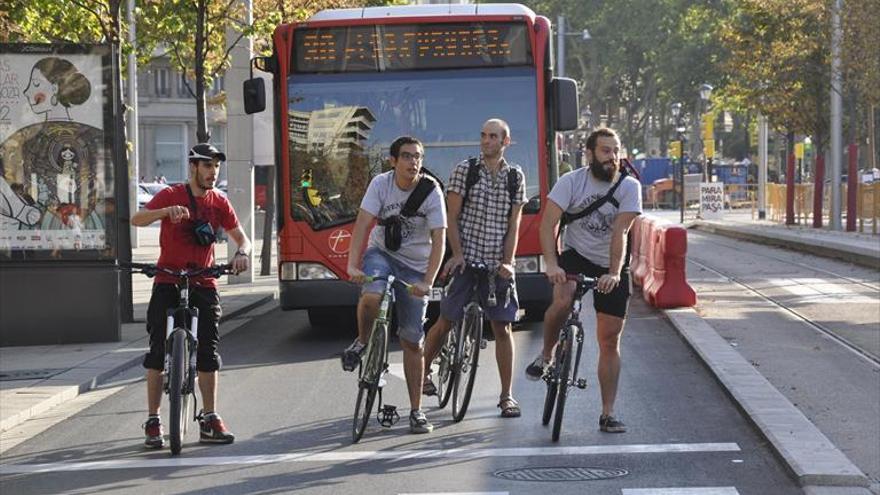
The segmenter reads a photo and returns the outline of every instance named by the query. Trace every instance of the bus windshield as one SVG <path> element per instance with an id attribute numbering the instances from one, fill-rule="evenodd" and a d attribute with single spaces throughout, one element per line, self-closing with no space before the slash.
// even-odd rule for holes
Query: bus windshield
<path id="1" fill-rule="evenodd" d="M 318 230 L 353 221 L 357 214 L 361 200 L 372 177 L 389 169 L 387 158 L 390 144 L 399 135 L 413 135 L 425 145 L 424 166 L 445 184 L 455 164 L 480 154 L 480 130 L 484 121 L 493 117 L 504 119 L 511 127 L 512 142 L 505 152 L 506 161 L 522 167 L 526 180 L 526 196 L 532 200 L 526 211 L 537 211 L 538 183 L 538 142 L 536 85 L 534 68 L 510 67 L 448 71 L 417 71 L 390 73 L 298 74 L 288 79 L 289 106 L 287 123 L 290 157 L 291 216 L 296 220 L 308 222 L 313 229 Z"/>

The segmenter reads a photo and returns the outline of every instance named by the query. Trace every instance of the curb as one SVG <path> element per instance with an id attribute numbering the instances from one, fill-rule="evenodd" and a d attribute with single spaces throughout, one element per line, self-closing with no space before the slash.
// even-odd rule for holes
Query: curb
<path id="1" fill-rule="evenodd" d="M 868 494 L 869 480 L 815 425 L 735 350 L 704 320 L 691 307 L 672 310 L 662 310 L 665 316 L 689 345 L 700 357 L 729 395 L 769 442 L 775 452 L 788 467 L 800 486 L 812 488 L 812 493 L 835 493 Z M 816 491 L 819 487 L 829 490 L 836 488 L 847 490 L 844 492 Z"/>
<path id="2" fill-rule="evenodd" d="M 747 226 L 727 225 L 699 220 L 690 225 L 696 229 L 725 236 L 774 246 L 807 253 L 824 257 L 838 259 L 874 269 L 880 269 L 880 250 L 874 250 L 852 246 L 830 239 L 814 239 L 810 241 L 806 241 L 797 236 L 780 230 L 772 235 L 765 233 L 760 229 Z"/>
<path id="3" fill-rule="evenodd" d="M 115 375 L 140 363 L 143 357 L 142 346 L 133 345 L 147 339 L 146 334 L 143 338 L 129 342 L 125 347 L 112 351 L 80 364 L 47 380 L 65 381 L 80 380 L 78 384 L 58 385 L 54 391 L 44 393 L 36 392 L 32 396 L 42 398 L 29 407 L 0 420 L 0 432 L 5 432 L 38 415 L 93 389 Z M 276 299 L 276 293 L 271 293 L 221 316 L 220 323 L 236 318 Z M 220 330 L 221 337 L 233 330 L 225 332 Z M 83 370 L 88 370 L 83 377 Z"/>

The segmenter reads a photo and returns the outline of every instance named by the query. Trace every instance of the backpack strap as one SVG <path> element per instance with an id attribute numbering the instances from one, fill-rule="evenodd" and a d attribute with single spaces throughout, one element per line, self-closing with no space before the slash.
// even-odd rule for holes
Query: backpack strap
<path id="1" fill-rule="evenodd" d="M 511 209 L 515 203 L 516 197 L 518 191 L 519 185 L 519 174 L 516 168 L 510 165 L 507 177 L 507 185 L 509 194 Z"/>
<path id="2" fill-rule="evenodd" d="M 192 217 L 194 220 L 197 216 L 197 207 L 194 195 L 189 184 L 186 184 L 185 187 L 189 198 Z"/>
<path id="3" fill-rule="evenodd" d="M 435 181 L 424 174 L 420 179 L 415 189 L 409 196 L 400 213 L 401 216 L 411 217 L 416 215 L 417 211 L 421 206 L 429 194 L 435 189 L 436 185 Z"/>
<path id="4" fill-rule="evenodd" d="M 474 157 L 468 158 L 468 168 L 465 186 L 465 191 L 462 203 L 463 204 L 467 202 L 471 188 L 478 182 L 480 177 L 479 172 L 479 166 L 478 159 Z"/>
<path id="5" fill-rule="evenodd" d="M 619 202 L 613 196 L 617 189 L 626 177 L 629 175 L 625 168 L 623 169 L 618 180 L 616 182 L 608 191 L 604 196 L 598 199 L 585 208 L 585 209 L 573 214 L 567 212 L 563 212 L 561 223 L 562 225 L 566 225 L 580 218 L 590 215 L 607 202 L 611 202 L 616 208 L 619 208 Z"/>

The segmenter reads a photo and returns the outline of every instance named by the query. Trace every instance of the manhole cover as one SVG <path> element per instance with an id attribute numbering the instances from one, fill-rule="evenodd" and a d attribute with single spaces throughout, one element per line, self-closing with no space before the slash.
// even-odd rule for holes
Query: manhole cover
<path id="1" fill-rule="evenodd" d="M 499 478 L 516 481 L 587 481 L 608 479 L 620 477 L 627 475 L 629 471 L 620 468 L 576 467 L 540 467 L 538 468 L 524 468 L 500 471 L 494 473 L 494 476 Z"/>
<path id="2" fill-rule="evenodd" d="M 12 370 L 0 372 L 0 381 L 25 380 L 45 379 L 66 371 L 65 369 L 34 369 L 30 370 Z"/>

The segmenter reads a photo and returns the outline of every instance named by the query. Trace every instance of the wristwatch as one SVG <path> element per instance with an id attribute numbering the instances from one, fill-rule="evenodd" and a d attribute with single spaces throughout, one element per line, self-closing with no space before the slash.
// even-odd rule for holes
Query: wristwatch
<path id="1" fill-rule="evenodd" d="M 244 250 L 240 248 L 239 248 L 236 253 L 236 255 L 240 255 L 243 256 L 248 257 L 248 253 Z"/>

